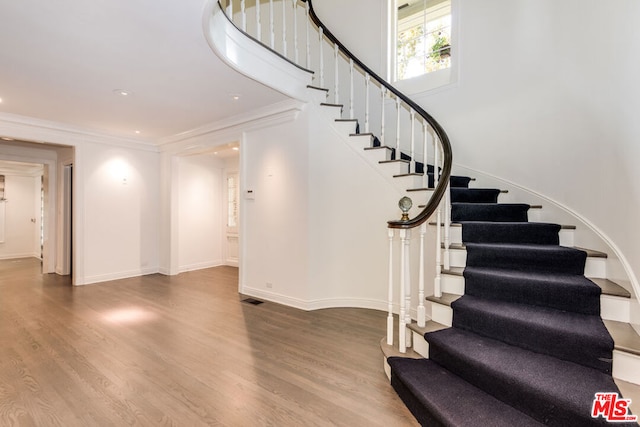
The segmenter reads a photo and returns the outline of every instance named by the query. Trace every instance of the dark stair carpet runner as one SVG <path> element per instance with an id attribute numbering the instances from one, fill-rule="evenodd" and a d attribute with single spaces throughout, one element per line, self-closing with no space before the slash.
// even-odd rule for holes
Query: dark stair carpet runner
<path id="1" fill-rule="evenodd" d="M 462 223 L 462 238 L 467 251 L 467 261 L 464 273 L 466 294 L 451 304 L 454 313 L 452 328 L 424 334 L 429 346 L 429 359 L 389 358 L 392 385 L 419 422 L 426 426 L 520 426 L 537 425 L 572 426 L 609 425 L 605 418 L 591 418 L 592 405 L 596 392 L 620 392 L 611 377 L 613 342 L 600 317 L 600 288 L 584 276 L 586 252 L 559 246 L 560 225 L 528 222 L 528 204 L 497 204 L 498 189 L 468 189 L 469 178 L 455 183 L 451 181 L 452 221 Z M 624 422 L 615 425 L 638 425 Z"/>

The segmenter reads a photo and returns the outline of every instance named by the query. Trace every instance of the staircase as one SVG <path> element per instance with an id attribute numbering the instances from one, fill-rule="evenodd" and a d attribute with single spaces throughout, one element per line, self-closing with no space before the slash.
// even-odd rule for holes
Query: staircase
<path id="1" fill-rule="evenodd" d="M 591 416 L 596 392 L 623 399 L 614 377 L 634 394 L 639 390 L 618 380 L 640 383 L 640 338 L 617 312 L 619 305 L 636 297 L 608 279 L 601 265 L 606 254 L 572 247 L 572 226 L 529 221 L 542 206 L 497 202 L 506 191 L 495 188 L 468 188 L 475 178 L 453 174 L 450 141 L 441 126 L 427 113 L 360 62 L 325 27 L 314 13 L 311 1 L 257 2 L 253 10 L 246 9 L 244 1 L 228 1 L 208 9 L 218 21 L 209 28 L 223 39 L 221 13 L 257 43 L 248 54 L 273 57 L 273 62 L 288 61 L 298 65 L 286 78 L 278 78 L 278 64 L 268 74 L 276 78 L 264 83 L 305 102 L 319 102 L 347 143 L 362 149 L 362 155 L 418 203 L 406 212 L 410 219 L 389 221 L 389 311 L 387 336 L 381 345 L 392 386 L 422 425 L 538 425 L 579 426 L 608 424 L 605 415 L 616 418 L 618 425 L 637 425 L 622 399 L 622 412 L 607 412 L 607 400 L 598 401 L 596 418 Z M 244 73 L 240 54 L 227 55 L 213 36 L 210 45 L 235 68 Z M 436 260 L 426 259 L 427 226 L 436 234 Z M 426 261 L 435 264 L 435 279 L 427 278 Z M 279 32 L 273 30 L 276 10 L 283 27 Z M 252 69 L 245 72 L 255 79 L 269 79 Z M 412 246 L 411 230 L 417 230 L 420 243 Z M 409 261 L 419 257 L 419 267 Z M 393 331 L 397 320 L 398 336 Z M 411 300 L 417 292 L 417 304 Z M 269 25 L 262 21 L 267 14 Z"/>

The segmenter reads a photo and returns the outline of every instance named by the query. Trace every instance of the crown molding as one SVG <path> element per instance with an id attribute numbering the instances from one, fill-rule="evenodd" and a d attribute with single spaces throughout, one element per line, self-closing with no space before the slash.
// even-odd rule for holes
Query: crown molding
<path id="1" fill-rule="evenodd" d="M 306 104 L 298 100 L 290 99 L 218 121 L 160 140 L 159 145 L 161 151 L 182 151 L 186 146 L 196 143 L 211 143 L 213 139 L 221 139 L 225 140 L 237 138 L 240 133 L 247 131 L 268 127 L 295 120 Z"/>
<path id="2" fill-rule="evenodd" d="M 6 137 L 18 141 L 76 146 L 85 143 L 92 143 L 116 146 L 147 151 L 158 152 L 158 147 L 154 144 L 149 142 L 115 136 L 97 132 L 84 128 L 61 123 L 7 113 L 0 113 L 0 137 Z"/>

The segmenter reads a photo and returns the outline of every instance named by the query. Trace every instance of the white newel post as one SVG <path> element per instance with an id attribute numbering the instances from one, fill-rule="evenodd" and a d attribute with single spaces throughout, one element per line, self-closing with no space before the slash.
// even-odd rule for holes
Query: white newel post
<path id="1" fill-rule="evenodd" d="M 405 288 L 406 286 L 406 269 L 404 268 L 406 255 L 405 246 L 407 239 L 407 229 L 401 229 L 399 234 L 401 242 L 400 249 L 400 294 L 399 333 L 399 353 L 406 353 L 407 330 L 406 323 L 406 312 L 408 308 L 406 306 L 406 300 L 404 296 L 406 292 Z"/>
<path id="2" fill-rule="evenodd" d="M 420 227 L 420 247 L 419 270 L 418 296 L 417 317 L 417 323 L 419 327 L 424 327 L 426 323 L 426 311 L 424 303 L 425 297 L 424 284 L 425 286 L 425 237 L 427 229 L 426 227 L 426 223 L 422 223 Z"/>
<path id="3" fill-rule="evenodd" d="M 394 229 L 388 228 L 389 250 L 388 278 L 388 306 L 387 329 L 387 345 L 393 346 L 394 331 L 393 330 L 394 326 L 393 313 L 393 291 L 394 293 L 393 284 L 393 242 L 395 235 Z"/>
<path id="4" fill-rule="evenodd" d="M 404 242 L 404 249 L 405 253 L 404 262 L 405 275 L 404 277 L 405 283 L 404 287 L 405 309 L 405 327 L 411 324 L 411 317 L 410 313 L 411 305 L 411 291 L 410 258 L 411 229 L 407 229 L 406 232 L 406 238 Z M 409 349 L 412 345 L 412 333 L 406 333 L 405 338 L 405 346 Z"/>

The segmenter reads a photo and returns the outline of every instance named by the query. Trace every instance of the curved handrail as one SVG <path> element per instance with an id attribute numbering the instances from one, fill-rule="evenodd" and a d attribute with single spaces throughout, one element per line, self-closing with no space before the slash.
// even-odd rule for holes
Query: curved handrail
<path id="1" fill-rule="evenodd" d="M 429 114 L 417 104 L 394 87 L 384 79 L 379 76 L 347 49 L 327 28 L 318 17 L 314 10 L 312 0 L 299 0 L 309 4 L 309 15 L 313 22 L 316 26 L 323 29 L 324 36 L 337 45 L 340 50 L 350 59 L 380 84 L 385 87 L 427 121 L 434 131 L 442 144 L 443 154 L 443 166 L 441 171 L 440 178 L 432 196 L 427 203 L 424 209 L 416 216 L 407 220 L 394 220 L 388 221 L 388 227 L 396 229 L 410 229 L 419 226 L 429 219 L 437 209 L 447 190 L 451 173 L 452 163 L 453 158 L 451 145 L 448 136 L 440 124 Z M 437 165 L 435 165 L 434 174 L 437 170 Z"/>

